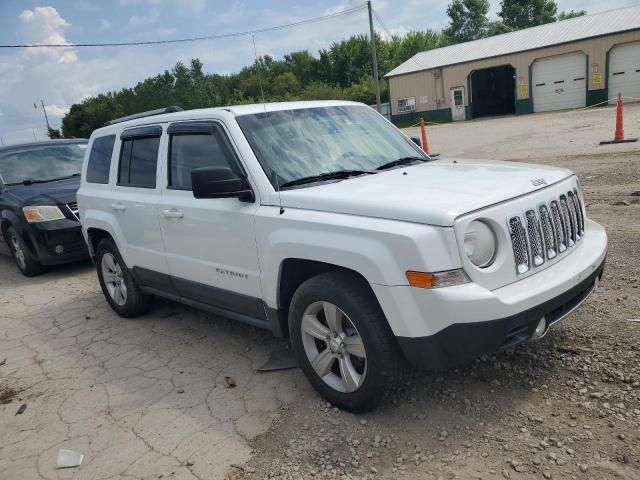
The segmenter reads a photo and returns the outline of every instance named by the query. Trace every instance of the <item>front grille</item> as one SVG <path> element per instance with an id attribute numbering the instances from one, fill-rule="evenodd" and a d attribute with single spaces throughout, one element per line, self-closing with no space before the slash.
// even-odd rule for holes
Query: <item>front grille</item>
<path id="1" fill-rule="evenodd" d="M 550 260 L 567 251 L 584 237 L 584 215 L 580 198 L 576 188 L 547 203 L 540 204 L 537 209 L 531 209 L 525 210 L 523 216 L 517 215 L 508 218 L 508 228 L 513 248 L 516 272 L 520 275 L 525 273 L 544 264 L 546 260 Z"/>
<path id="2" fill-rule="evenodd" d="M 75 219 L 79 221 L 79 211 L 78 207 L 77 202 L 72 202 L 66 204 L 67 207 Z"/>

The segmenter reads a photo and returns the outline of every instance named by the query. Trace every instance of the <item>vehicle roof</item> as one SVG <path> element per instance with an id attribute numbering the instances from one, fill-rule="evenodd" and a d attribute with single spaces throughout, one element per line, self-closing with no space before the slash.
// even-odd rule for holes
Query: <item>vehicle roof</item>
<path id="1" fill-rule="evenodd" d="M 34 148 L 39 148 L 45 146 L 55 146 L 73 144 L 85 144 L 89 141 L 86 139 L 55 139 L 51 140 L 6 145 L 0 146 L 0 154 L 9 153 L 17 151 L 21 151 L 28 150 Z"/>
<path id="2" fill-rule="evenodd" d="M 188 110 L 139 118 L 117 123 L 95 130 L 93 134 L 111 132 L 134 126 L 160 123 L 183 120 L 194 120 L 210 118 L 211 116 L 221 114 L 239 116 L 269 112 L 310 108 L 354 105 L 361 106 L 365 106 L 364 104 L 356 102 L 332 100 L 323 100 L 319 101 L 306 101 L 286 102 L 264 103 Z"/>

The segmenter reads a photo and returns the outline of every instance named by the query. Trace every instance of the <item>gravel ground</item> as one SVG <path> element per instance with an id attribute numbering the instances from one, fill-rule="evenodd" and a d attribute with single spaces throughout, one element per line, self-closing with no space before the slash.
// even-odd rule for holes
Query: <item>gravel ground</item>
<path id="1" fill-rule="evenodd" d="M 581 176 L 591 217 L 606 226 L 610 240 L 608 263 L 601 286 L 588 302 L 541 341 L 477 361 L 463 369 L 417 374 L 386 404 L 371 414 L 357 416 L 337 410 L 319 399 L 299 370 L 258 374 L 256 370 L 281 343 L 265 332 L 165 301 L 159 301 L 153 311 L 137 320 L 123 320 L 111 312 L 101 295 L 92 265 L 82 264 L 56 269 L 34 279 L 23 279 L 7 257 L 0 258 L 0 479 L 161 479 L 202 480 L 350 478 L 368 479 L 420 478 L 429 479 L 640 478 L 640 323 L 628 321 L 640 318 L 640 194 L 640 143 L 598 147 L 596 142 L 613 134 L 613 109 L 606 108 L 588 112 L 524 116 L 433 127 L 428 130 L 433 148 L 451 156 L 527 160 L 569 167 Z M 75 449 L 86 456 L 78 469 L 55 470 L 59 448 Z M 627 136 L 640 136 L 640 106 L 626 108 Z M 236 386 L 230 389 L 226 376 L 232 377 Z M 22 414 L 15 415 L 22 404 L 28 405 Z"/>
<path id="2" fill-rule="evenodd" d="M 422 479 L 640 479 L 640 261 L 640 143 L 598 147 L 596 143 L 612 134 L 613 108 L 592 111 L 498 119 L 428 128 L 432 149 L 459 157 L 511 159 L 563 166 L 578 172 L 585 192 L 589 216 L 606 227 L 610 241 L 608 263 L 600 287 L 584 305 L 540 341 L 480 359 L 463 369 L 416 374 L 391 402 L 371 414 L 356 416 L 334 408 L 305 391 L 268 432 L 252 442 L 256 454 L 248 464 L 230 470 L 229 478 L 302 479 L 325 478 L 354 479 L 394 479 L 399 477 Z M 626 107 L 627 136 L 640 135 L 640 106 Z"/>

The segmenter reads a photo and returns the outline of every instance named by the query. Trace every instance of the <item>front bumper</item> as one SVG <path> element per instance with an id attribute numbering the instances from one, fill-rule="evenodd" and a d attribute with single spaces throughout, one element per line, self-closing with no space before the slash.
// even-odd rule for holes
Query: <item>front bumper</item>
<path id="1" fill-rule="evenodd" d="M 89 255 L 79 222 L 65 219 L 55 221 L 30 224 L 25 228 L 28 238 L 30 248 L 28 254 L 35 260 L 43 265 L 55 265 L 88 259 Z"/>
<path id="2" fill-rule="evenodd" d="M 585 300 L 602 274 L 607 250 L 607 234 L 600 225 L 588 220 L 585 225 L 586 233 L 580 245 L 562 260 L 530 276 L 491 291 L 475 283 L 430 290 L 401 286 L 392 287 L 371 285 L 395 335 L 408 360 L 415 366 L 422 369 L 433 369 L 459 365 L 487 353 L 518 344 L 531 338 L 536 326 L 542 317 L 546 315 L 548 324 L 557 321 Z"/>
<path id="3" fill-rule="evenodd" d="M 533 308 L 505 318 L 483 322 L 454 324 L 431 336 L 414 338 L 398 337 L 398 341 L 407 359 L 416 369 L 437 369 L 446 368 L 466 363 L 485 354 L 494 352 L 520 344 L 532 338 L 540 318 L 545 317 L 549 328 L 575 310 L 595 289 L 603 273 L 605 261 L 603 260 L 597 269 L 589 276 L 576 286 L 552 299 Z"/>

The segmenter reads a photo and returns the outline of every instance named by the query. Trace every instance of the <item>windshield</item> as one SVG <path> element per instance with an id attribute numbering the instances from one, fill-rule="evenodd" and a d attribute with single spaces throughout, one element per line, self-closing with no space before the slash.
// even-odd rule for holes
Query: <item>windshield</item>
<path id="1" fill-rule="evenodd" d="M 259 161 L 274 187 L 302 178 L 344 170 L 372 170 L 397 159 L 408 157 L 417 157 L 428 159 L 416 145 L 370 107 L 354 105 L 344 106 L 320 107 L 271 112 L 247 115 L 237 117 L 238 122 Z"/>
<path id="2" fill-rule="evenodd" d="M 28 147 L 20 151 L 13 151 L 9 153 L 0 153 L 0 177 L 5 184 L 19 184 L 25 182 L 42 182 L 76 175 L 80 173 L 87 144 L 48 145 Z"/>

